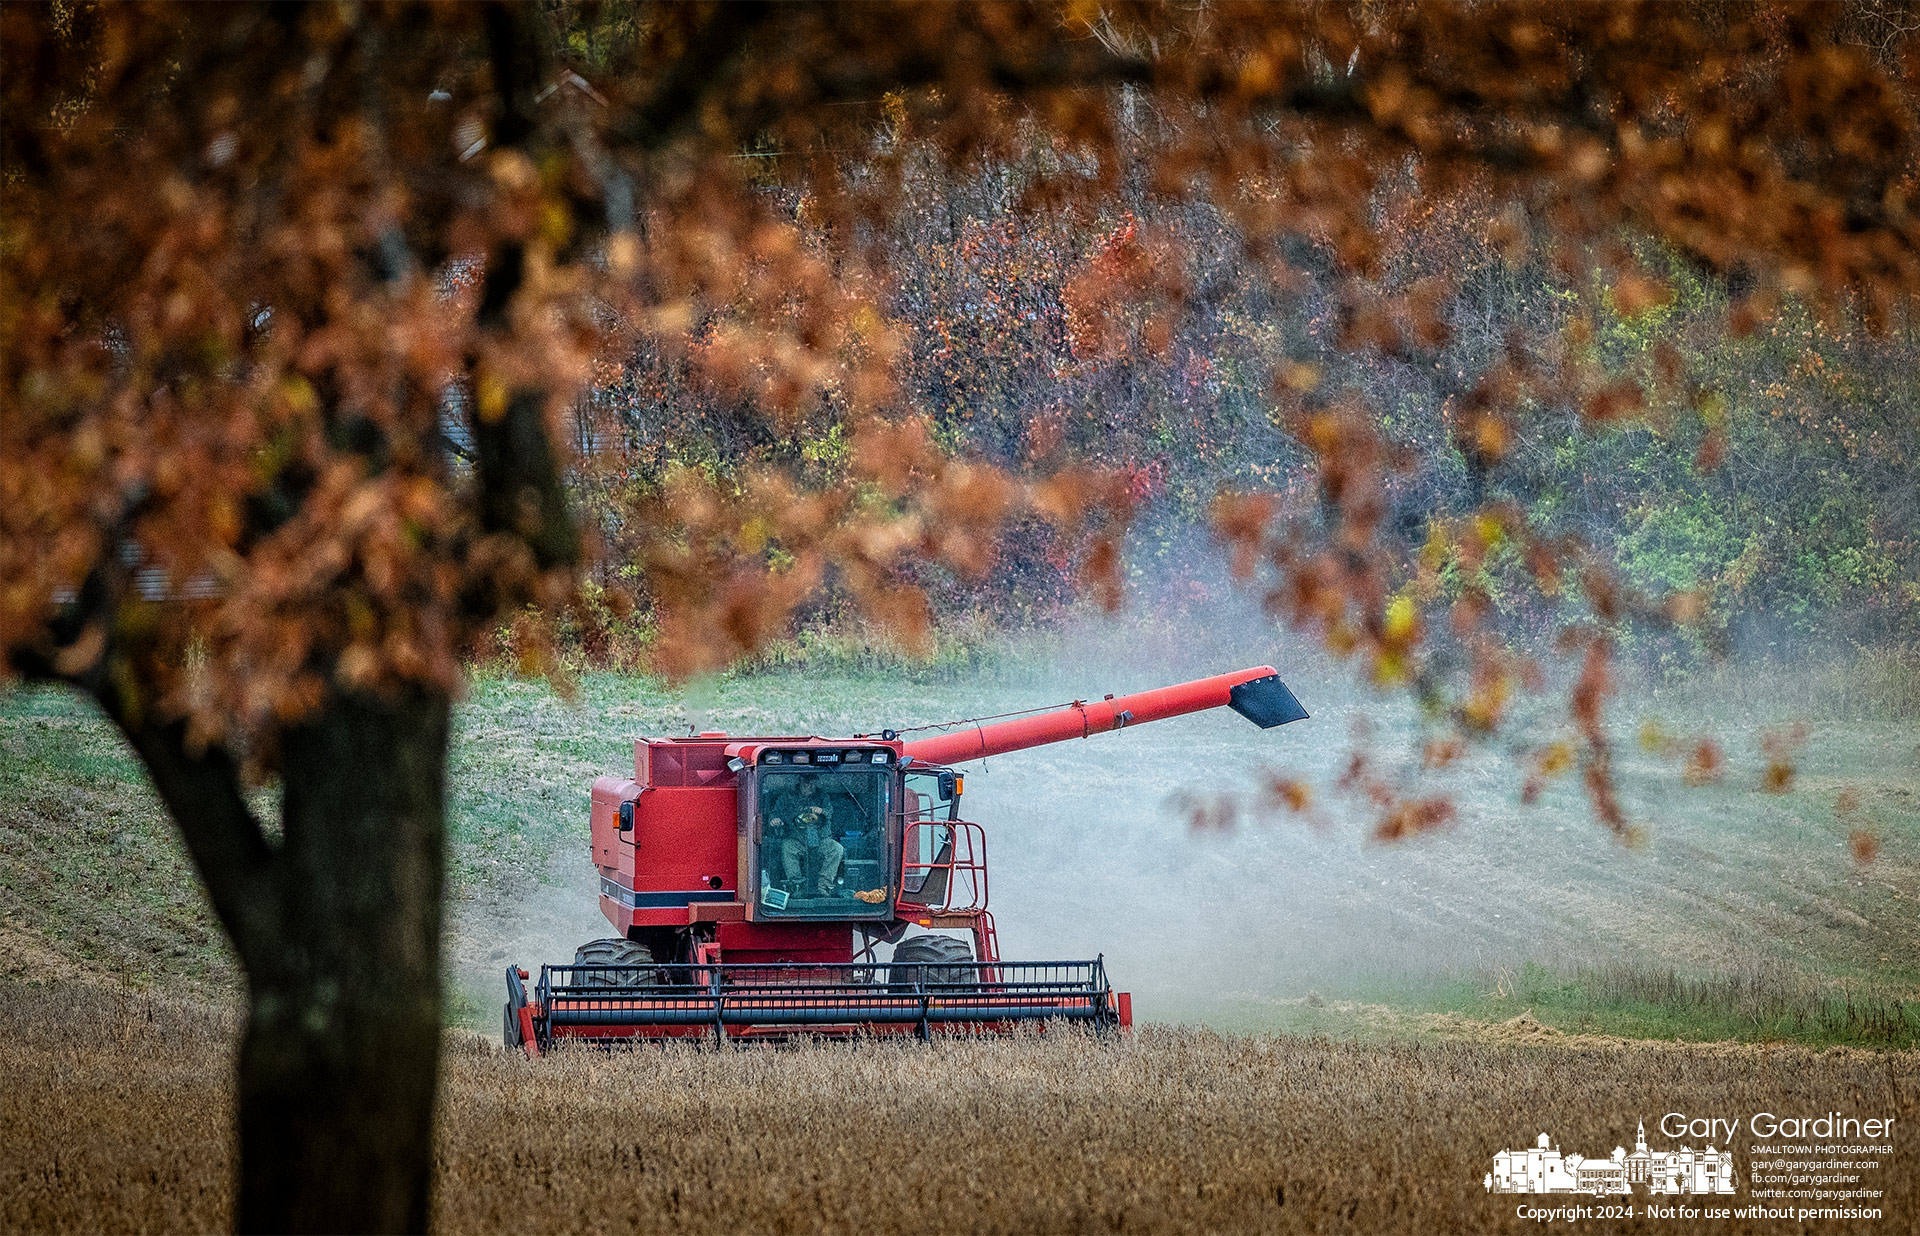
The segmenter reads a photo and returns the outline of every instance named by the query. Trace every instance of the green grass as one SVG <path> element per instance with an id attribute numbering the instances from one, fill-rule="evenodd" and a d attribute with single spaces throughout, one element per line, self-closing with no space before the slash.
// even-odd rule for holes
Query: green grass
<path id="1" fill-rule="evenodd" d="M 1545 1025 L 1570 1032 L 1635 1038 L 1905 1047 L 1920 1045 L 1920 1004 L 1873 983 L 1821 981 L 1779 965 L 1757 965 L 1741 970 L 1691 973 L 1668 967 L 1618 962 L 1560 970 L 1537 964 L 1439 988 L 1415 1004 L 1494 1022 L 1526 1012 Z"/>
<path id="2" fill-rule="evenodd" d="M 0 938 L 0 974 L 45 976 L 76 969 L 112 972 L 140 986 L 231 987 L 236 975 L 234 962 L 170 820 L 151 792 L 135 757 L 108 724 L 70 692 L 52 690 L 16 690 L 0 695 Z"/>
<path id="3" fill-rule="evenodd" d="M 1362 978 L 1259 1007 L 1224 1005 L 1193 1007 L 1181 1018 L 1245 1032 L 1279 1032 L 1365 1041 L 1469 1037 L 1551 1039 L 1551 1033 L 1690 1042 L 1787 1043 L 1816 1047 L 1841 1045 L 1882 1049 L 1920 1048 L 1920 1001 L 1888 985 L 1814 978 L 1780 965 L 1760 965 L 1745 970 L 1692 972 L 1621 962 L 1563 968 L 1528 962 L 1463 978 L 1413 974 Z"/>

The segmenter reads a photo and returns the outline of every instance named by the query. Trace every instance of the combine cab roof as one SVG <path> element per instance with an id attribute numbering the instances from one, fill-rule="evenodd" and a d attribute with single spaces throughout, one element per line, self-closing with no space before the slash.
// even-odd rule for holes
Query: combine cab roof
<path id="1" fill-rule="evenodd" d="M 883 748 L 893 753 L 889 766 L 898 764 L 904 743 L 876 737 L 821 738 L 816 736 L 761 737 L 738 737 L 712 732 L 658 739 L 640 738 L 635 740 L 634 781 L 642 786 L 657 787 L 706 786 L 731 783 L 733 774 L 728 762 L 737 758 L 748 764 L 758 763 L 760 751 L 770 747 L 788 750 Z"/>
<path id="2" fill-rule="evenodd" d="M 678 744 L 691 744 L 724 745 L 730 749 L 746 746 L 778 745 L 783 747 L 796 746 L 804 747 L 862 745 L 898 747 L 904 744 L 900 740 L 871 735 L 856 735 L 836 737 L 804 736 L 738 736 L 720 732 L 706 732 L 701 734 L 662 738 L 640 738 L 638 742 L 653 745 Z"/>

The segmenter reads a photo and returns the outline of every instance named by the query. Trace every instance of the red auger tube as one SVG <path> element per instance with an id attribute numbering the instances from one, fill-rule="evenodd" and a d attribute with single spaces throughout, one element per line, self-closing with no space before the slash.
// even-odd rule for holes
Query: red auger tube
<path id="1" fill-rule="evenodd" d="M 1273 679 L 1281 692 L 1275 668 L 1259 666 L 1181 684 L 1098 701 L 1074 703 L 1054 711 L 966 728 L 907 742 L 902 752 L 915 760 L 935 764 L 951 764 L 1005 753 L 1230 705 L 1234 688 L 1257 680 Z"/>

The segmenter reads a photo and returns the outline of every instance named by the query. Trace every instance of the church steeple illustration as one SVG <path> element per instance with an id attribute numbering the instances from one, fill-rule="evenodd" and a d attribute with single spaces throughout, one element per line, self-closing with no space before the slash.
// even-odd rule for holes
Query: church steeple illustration
<path id="1" fill-rule="evenodd" d="M 1639 1123 L 1636 1142 L 1636 1153 L 1646 1153 L 1648 1149 L 1646 1141 L 1644 1126 L 1644 1119 L 1642 1118 Z"/>

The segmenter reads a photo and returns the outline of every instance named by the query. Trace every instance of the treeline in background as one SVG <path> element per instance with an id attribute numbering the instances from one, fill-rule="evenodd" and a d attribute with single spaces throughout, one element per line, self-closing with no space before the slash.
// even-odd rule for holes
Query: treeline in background
<path id="1" fill-rule="evenodd" d="M 1621 633 L 1624 654 L 1671 673 L 1731 647 L 1780 658 L 1847 648 L 1909 649 L 1920 632 L 1920 496 L 1910 466 L 1920 448 L 1920 358 L 1910 313 L 1883 331 L 1790 297 L 1769 298 L 1645 238 L 1622 237 L 1643 277 L 1576 279 L 1558 273 L 1527 219 L 1466 184 L 1444 199 L 1414 191 L 1410 172 L 1372 193 L 1378 241 L 1362 255 L 1379 297 L 1356 303 L 1329 247 L 1301 241 L 1253 262 L 1235 224 L 1207 205 L 1173 200 L 1142 174 L 1126 180 L 1111 213 L 1037 209 L 1027 195 L 1063 157 L 1043 138 L 963 179 L 891 136 L 881 107 L 869 149 L 834 153 L 843 181 L 897 175 L 908 203 L 859 241 L 885 261 L 861 273 L 863 292 L 888 306 L 901 401 L 928 419 L 939 448 L 1020 471 L 1073 459 L 1119 473 L 1133 507 L 1125 560 L 1135 607 L 1179 616 L 1218 598 L 1226 583 L 1212 532 L 1221 492 L 1271 493 L 1298 513 L 1323 500 L 1315 462 L 1287 408 L 1300 391 L 1349 392 L 1391 446 L 1387 532 L 1415 559 L 1434 519 L 1508 502 L 1542 535 L 1575 537 L 1611 558 L 1626 582 L 1651 594 L 1691 593 L 1706 621 L 1674 633 Z M 684 322 L 686 345 L 644 348 L 600 372 L 575 412 L 582 467 L 572 478 L 583 510 L 614 543 L 678 471 L 724 490 L 758 468 L 782 468 L 813 489 L 851 485 L 847 426 L 831 396 L 787 419 L 771 418 L 711 376 L 727 313 Z M 933 604 L 938 645 L 1058 624 L 1085 608 L 1074 547 L 1039 517 L 1014 521 L 985 570 L 968 579 L 934 564 L 912 571 Z M 1512 439 L 1480 444 L 1462 425 L 1474 378 L 1512 354 L 1601 374 L 1581 406 L 1533 406 L 1503 423 Z M 1445 586 L 1483 591 L 1510 639 L 1544 639 L 1575 606 L 1572 592 L 1543 600 L 1511 543 L 1469 572 L 1441 561 Z M 640 665 L 653 632 L 647 605 L 619 617 L 593 599 L 624 576 L 616 553 L 587 585 L 588 618 L 563 625 L 588 665 Z M 776 657 L 859 641 L 845 593 L 830 586 L 801 608 Z M 745 150 L 767 203 L 827 252 L 830 238 L 810 229 L 810 196 L 781 179 L 782 152 Z M 1154 125 L 1152 111 L 1122 93 L 1117 123 L 1138 134 Z M 1413 305 L 1397 318 L 1365 305 Z"/>

